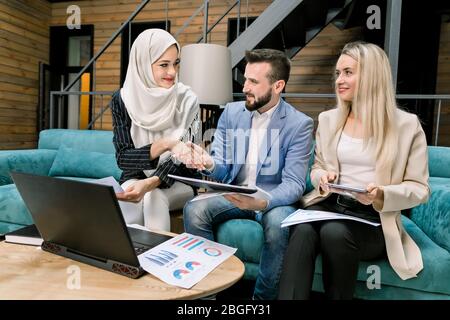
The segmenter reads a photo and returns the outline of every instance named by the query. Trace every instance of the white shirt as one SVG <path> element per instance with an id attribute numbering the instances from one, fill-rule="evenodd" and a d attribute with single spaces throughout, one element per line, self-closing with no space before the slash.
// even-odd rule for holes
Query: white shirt
<path id="1" fill-rule="evenodd" d="M 272 108 L 264 113 L 260 113 L 257 111 L 252 111 L 252 122 L 249 143 L 249 147 L 246 158 L 246 163 L 241 168 L 236 179 L 236 183 L 239 185 L 256 186 L 256 173 L 258 162 L 258 156 L 262 141 L 264 140 L 267 133 L 267 129 L 274 112 L 278 107 L 281 100 L 279 100 L 277 104 Z"/>
<path id="2" fill-rule="evenodd" d="M 376 159 L 372 151 L 370 141 L 367 149 L 364 149 L 363 144 L 363 139 L 353 138 L 342 132 L 337 148 L 337 155 L 340 167 L 340 175 L 338 183 L 366 189 L 368 184 L 375 181 L 375 171 Z"/>

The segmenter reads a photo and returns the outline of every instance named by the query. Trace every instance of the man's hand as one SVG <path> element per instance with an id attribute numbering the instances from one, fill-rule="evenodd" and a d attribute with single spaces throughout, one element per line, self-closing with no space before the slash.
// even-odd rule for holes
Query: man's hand
<path id="1" fill-rule="evenodd" d="M 197 145 L 191 142 L 188 142 L 185 144 L 186 148 L 180 149 L 173 153 L 174 157 L 185 164 L 187 168 L 191 168 L 199 170 L 210 170 L 213 166 L 214 163 L 212 158 L 204 149 Z"/>
<path id="2" fill-rule="evenodd" d="M 161 181 L 160 181 L 159 177 L 154 176 L 152 177 L 136 181 L 135 183 L 131 185 L 122 193 L 116 193 L 117 199 L 123 201 L 133 202 L 137 202 L 141 201 L 145 194 L 151 191 L 160 185 Z"/>
<path id="3" fill-rule="evenodd" d="M 251 210 L 255 211 L 262 210 L 266 208 L 268 204 L 267 200 L 261 199 L 257 199 L 252 197 L 239 194 L 228 194 L 223 197 L 232 203 L 237 207 L 240 209 L 245 210 Z"/>

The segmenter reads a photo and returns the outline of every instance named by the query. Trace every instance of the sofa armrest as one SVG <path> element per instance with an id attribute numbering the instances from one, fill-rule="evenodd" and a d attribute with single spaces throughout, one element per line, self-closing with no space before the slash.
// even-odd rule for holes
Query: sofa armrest
<path id="1" fill-rule="evenodd" d="M 430 177 L 430 183 L 431 193 L 428 202 L 413 208 L 412 207 L 410 218 L 422 231 L 438 245 L 450 252 L 450 178 Z"/>
<path id="2" fill-rule="evenodd" d="M 50 168 L 51 167 L 57 152 L 56 150 L 36 149 L 30 150 L 10 150 L 0 151 L 0 185 L 4 185 L 13 183 L 10 174 L 11 171 L 15 171 L 40 175 L 48 175 Z"/>

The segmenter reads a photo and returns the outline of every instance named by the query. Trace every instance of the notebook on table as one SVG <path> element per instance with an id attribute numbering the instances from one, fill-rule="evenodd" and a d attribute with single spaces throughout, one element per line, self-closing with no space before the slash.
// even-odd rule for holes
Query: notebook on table
<path id="1" fill-rule="evenodd" d="M 43 240 L 36 226 L 33 224 L 21 228 L 11 232 L 5 234 L 5 242 L 21 244 L 30 245 L 40 246 L 42 244 Z"/>

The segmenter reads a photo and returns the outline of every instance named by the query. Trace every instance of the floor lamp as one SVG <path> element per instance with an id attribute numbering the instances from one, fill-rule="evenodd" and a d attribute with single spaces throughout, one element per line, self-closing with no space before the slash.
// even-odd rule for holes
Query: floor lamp
<path id="1" fill-rule="evenodd" d="M 179 80 L 183 83 L 191 87 L 198 97 L 201 109 L 202 117 L 202 125 L 203 133 L 209 133 L 208 129 L 212 129 L 216 128 L 218 120 L 226 103 L 233 101 L 232 92 L 232 81 L 231 54 L 228 48 L 220 45 L 204 43 L 199 44 L 192 44 L 184 46 L 181 50 Z"/>

